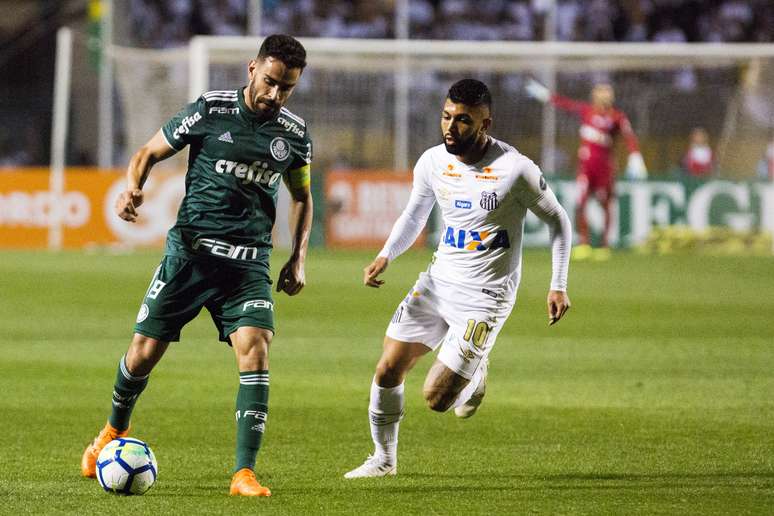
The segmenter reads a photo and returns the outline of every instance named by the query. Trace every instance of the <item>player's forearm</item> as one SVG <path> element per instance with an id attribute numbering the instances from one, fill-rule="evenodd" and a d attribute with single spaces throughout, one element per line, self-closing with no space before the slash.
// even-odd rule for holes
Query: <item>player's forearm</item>
<path id="1" fill-rule="evenodd" d="M 127 171 L 127 190 L 133 190 L 142 189 L 147 179 L 151 169 L 156 162 L 151 152 L 147 148 L 143 147 L 134 154 L 130 160 Z"/>
<path id="2" fill-rule="evenodd" d="M 313 216 L 313 201 L 311 192 L 307 191 L 306 196 L 299 199 L 293 199 L 291 203 L 290 214 L 290 229 L 292 237 L 291 259 L 305 261 L 312 226 Z"/>
<path id="3" fill-rule="evenodd" d="M 549 224 L 549 228 L 552 256 L 552 274 L 550 290 L 559 291 L 566 291 L 572 240 L 572 230 L 571 223 L 568 216 L 562 208 L 555 217 L 552 224 Z"/>
<path id="4" fill-rule="evenodd" d="M 572 225 L 566 212 L 553 195 L 541 199 L 532 210 L 540 219 L 546 223 L 549 229 L 550 243 L 552 255 L 552 274 L 550 290 L 559 291 L 566 291 L 572 240 Z"/>
<path id="5" fill-rule="evenodd" d="M 559 109 L 569 112 L 579 114 L 589 105 L 587 103 L 571 99 L 555 93 L 552 93 L 550 99 L 550 103 Z"/>
<path id="6" fill-rule="evenodd" d="M 175 154 L 177 152 L 168 142 L 160 129 L 149 141 L 138 150 L 134 154 L 130 160 L 127 172 L 127 189 L 131 191 L 133 190 L 142 189 L 147 179 L 152 167 L 157 163 Z"/>
<path id="7" fill-rule="evenodd" d="M 421 232 L 425 225 L 434 204 L 434 198 L 430 197 L 422 197 L 413 192 L 407 206 L 395 223 L 385 244 L 379 255 L 387 258 L 391 261 L 411 247 Z"/>

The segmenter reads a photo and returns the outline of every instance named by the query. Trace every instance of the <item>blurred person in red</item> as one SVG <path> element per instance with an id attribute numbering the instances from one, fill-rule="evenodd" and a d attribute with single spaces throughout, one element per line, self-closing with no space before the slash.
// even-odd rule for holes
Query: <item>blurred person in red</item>
<path id="1" fill-rule="evenodd" d="M 533 79 L 528 79 L 525 90 L 529 96 L 543 103 L 550 103 L 560 109 L 576 114 L 581 120 L 580 131 L 580 145 L 578 150 L 576 224 L 580 237 L 580 244 L 573 249 L 573 258 L 578 259 L 592 258 L 601 260 L 608 259 L 610 255 L 608 244 L 615 190 L 615 171 L 613 153 L 615 139 L 620 135 L 624 139 L 629 153 L 625 177 L 632 179 L 646 179 L 647 171 L 640 151 L 637 138 L 626 115 L 621 111 L 614 108 L 614 91 L 611 85 L 603 83 L 597 84 L 592 88 L 590 103 L 571 99 L 552 92 L 547 88 Z M 601 240 L 601 247 L 592 249 L 588 224 L 586 216 L 586 207 L 589 197 L 592 193 L 604 209 L 604 228 Z"/>
<path id="2" fill-rule="evenodd" d="M 774 181 L 774 133 L 772 133 L 767 146 L 764 152 L 764 154 L 758 165 L 758 176 L 760 180 Z"/>
<path id="3" fill-rule="evenodd" d="M 711 176 L 715 164 L 713 152 L 709 144 L 709 138 L 705 129 L 701 127 L 695 127 L 690 134 L 689 145 L 681 160 L 681 164 L 682 168 L 688 177 L 699 178 L 707 178 Z"/>

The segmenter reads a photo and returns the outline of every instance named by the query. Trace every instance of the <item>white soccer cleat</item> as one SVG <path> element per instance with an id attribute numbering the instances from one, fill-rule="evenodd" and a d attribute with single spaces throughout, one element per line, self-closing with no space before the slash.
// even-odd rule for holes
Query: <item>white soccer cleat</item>
<path id="1" fill-rule="evenodd" d="M 389 476 L 393 476 L 397 474 L 397 463 L 389 463 L 384 461 L 381 457 L 374 455 L 369 455 L 363 465 L 351 471 L 347 472 L 343 477 L 347 479 L 362 478 L 371 478 Z"/>
<path id="2" fill-rule="evenodd" d="M 482 402 L 486 392 L 486 386 L 488 371 L 488 359 L 485 359 L 480 366 L 482 369 L 482 376 L 478 386 L 467 401 L 454 409 L 455 415 L 460 418 L 468 418 L 473 416 Z"/>

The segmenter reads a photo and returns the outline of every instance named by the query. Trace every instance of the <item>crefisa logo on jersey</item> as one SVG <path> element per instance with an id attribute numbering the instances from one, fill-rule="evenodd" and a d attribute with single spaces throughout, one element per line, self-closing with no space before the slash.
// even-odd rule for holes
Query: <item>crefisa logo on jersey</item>
<path id="1" fill-rule="evenodd" d="M 290 132 L 298 136 L 303 138 L 305 132 L 297 123 L 290 121 L 280 115 L 276 120 L 285 128 L 285 130 Z"/>
<path id="2" fill-rule="evenodd" d="M 194 112 L 191 116 L 187 116 L 182 119 L 180 125 L 175 129 L 173 133 L 173 137 L 177 140 L 179 140 L 181 134 L 188 134 L 190 130 L 196 123 L 202 119 L 202 115 L 198 112 Z"/>
<path id="3" fill-rule="evenodd" d="M 497 193 L 493 191 L 493 192 L 482 191 L 481 195 L 480 206 L 484 209 L 488 211 L 493 211 L 499 206 L 499 202 L 497 197 Z"/>
<path id="4" fill-rule="evenodd" d="M 287 159 L 290 153 L 290 148 L 288 142 L 284 138 L 280 137 L 276 137 L 271 141 L 270 146 L 270 151 L 273 157 L 278 161 L 283 161 Z"/>

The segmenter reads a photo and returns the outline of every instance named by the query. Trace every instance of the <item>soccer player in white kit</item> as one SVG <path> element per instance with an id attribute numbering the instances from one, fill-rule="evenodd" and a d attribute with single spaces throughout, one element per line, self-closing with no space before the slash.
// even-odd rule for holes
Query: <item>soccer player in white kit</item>
<path id="1" fill-rule="evenodd" d="M 398 427 L 404 411 L 404 377 L 420 357 L 440 347 L 440 351 L 425 380 L 423 395 L 431 410 L 444 412 L 453 406 L 458 417 L 472 417 L 485 394 L 488 356 L 513 307 L 520 278 L 523 224 L 528 209 L 549 226 L 552 252 L 552 278 L 547 300 L 549 324 L 557 322 L 571 305 L 566 292 L 572 229 L 570 221 L 536 165 L 511 146 L 486 134 L 491 125 L 491 96 L 485 83 L 465 78 L 451 86 L 443 108 L 441 122 L 443 144 L 428 149 L 415 164 L 412 191 L 407 206 L 394 225 L 385 246 L 373 262 L 364 269 L 364 284 L 377 288 L 384 283 L 378 277 L 394 259 L 411 246 L 423 228 L 435 202 L 440 206 L 444 225 L 438 247 L 429 266 L 397 308 L 386 331 L 382 356 L 378 363 L 371 388 L 369 410 L 371 432 L 375 450 L 361 466 L 345 474 L 346 478 L 378 477 L 397 474 Z"/>

